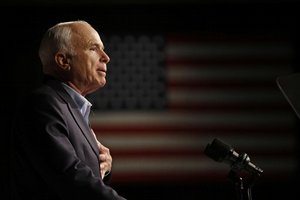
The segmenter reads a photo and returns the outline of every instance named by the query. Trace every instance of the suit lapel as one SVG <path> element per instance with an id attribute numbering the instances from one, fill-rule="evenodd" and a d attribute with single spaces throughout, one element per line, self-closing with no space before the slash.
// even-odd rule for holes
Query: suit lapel
<path id="1" fill-rule="evenodd" d="M 48 85 L 49 85 L 55 89 L 55 90 L 62 99 L 67 103 L 69 110 L 78 126 L 92 148 L 98 159 L 99 151 L 98 146 L 96 141 L 90 128 L 85 121 L 78 107 L 74 101 L 65 90 L 62 86 L 60 82 L 51 80 L 52 81 L 48 81 Z"/>
<path id="2" fill-rule="evenodd" d="M 68 106 L 73 117 L 79 127 L 87 140 L 91 146 L 96 155 L 99 155 L 99 151 L 97 143 L 93 135 L 89 126 L 87 125 L 78 108 L 77 109 L 73 109 L 75 108 L 69 104 L 68 105 Z"/>

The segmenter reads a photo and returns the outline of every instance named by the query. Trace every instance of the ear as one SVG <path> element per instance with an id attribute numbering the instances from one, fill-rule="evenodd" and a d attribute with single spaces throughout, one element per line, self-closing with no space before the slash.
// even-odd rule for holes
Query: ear
<path id="1" fill-rule="evenodd" d="M 59 52 L 57 53 L 56 53 L 55 57 L 55 61 L 58 66 L 62 69 L 66 71 L 69 71 L 71 67 L 69 63 L 69 60 L 65 54 Z"/>

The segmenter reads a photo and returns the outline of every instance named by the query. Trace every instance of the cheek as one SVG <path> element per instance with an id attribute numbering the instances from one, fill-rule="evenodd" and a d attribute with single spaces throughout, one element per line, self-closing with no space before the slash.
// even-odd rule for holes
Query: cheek
<path id="1" fill-rule="evenodd" d="M 104 76 L 100 73 L 97 71 L 97 67 L 96 67 L 95 63 L 90 63 L 89 67 L 85 70 L 87 70 L 86 73 L 87 76 L 89 80 L 89 81 L 97 83 L 102 82 L 103 82 L 103 79 L 105 79 L 105 76 Z"/>
<path id="2" fill-rule="evenodd" d="M 82 64 L 82 69 L 83 67 L 82 71 L 88 76 L 94 76 L 96 69 L 95 71 L 96 67 L 95 69 L 95 63 L 91 61 L 87 61 L 86 64 L 85 62 L 83 66 Z"/>
<path id="3" fill-rule="evenodd" d="M 76 62 L 71 63 L 73 64 L 73 67 L 72 67 L 75 72 L 77 75 L 77 76 L 81 77 L 86 76 L 86 75 L 88 68 L 87 63 L 82 61 L 85 59 L 76 59 Z"/>
<path id="4" fill-rule="evenodd" d="M 101 81 L 101 77 L 99 77 L 99 75 L 97 71 L 97 61 L 94 57 L 88 56 L 90 57 L 85 57 L 85 59 L 77 60 L 79 61 L 78 64 L 79 69 L 78 70 L 78 76 L 80 76 L 82 80 L 85 80 L 85 82 L 89 82 L 90 83 L 95 82 L 99 82 Z"/>

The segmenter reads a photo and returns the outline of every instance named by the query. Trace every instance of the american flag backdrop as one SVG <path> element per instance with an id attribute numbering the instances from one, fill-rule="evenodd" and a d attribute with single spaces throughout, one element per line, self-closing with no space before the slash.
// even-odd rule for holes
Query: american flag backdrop
<path id="1" fill-rule="evenodd" d="M 288 179 L 297 169 L 295 124 L 298 123 L 293 112 L 277 87 L 275 81 L 277 76 L 293 72 L 292 60 L 293 52 L 291 42 L 279 36 L 261 35 L 243 35 L 191 33 L 180 33 L 148 34 L 137 33 L 109 34 L 102 39 L 112 62 L 108 63 L 107 85 L 103 88 L 88 97 L 93 105 L 93 112 L 91 116 L 92 126 L 99 140 L 105 145 L 109 147 L 113 158 L 113 182 L 133 182 L 170 181 L 174 182 L 186 180 L 193 181 L 199 181 L 221 179 L 225 177 L 229 171 L 229 166 L 223 163 L 218 163 L 205 156 L 203 152 L 207 144 L 211 142 L 214 138 L 218 138 L 230 145 L 238 152 L 247 152 L 252 162 L 264 170 L 263 179 L 270 179 L 275 178 Z"/>

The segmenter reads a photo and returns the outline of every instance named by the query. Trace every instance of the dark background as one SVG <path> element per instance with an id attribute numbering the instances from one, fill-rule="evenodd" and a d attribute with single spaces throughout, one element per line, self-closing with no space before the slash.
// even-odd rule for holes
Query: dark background
<path id="1" fill-rule="evenodd" d="M 209 33 L 233 33 L 250 34 L 263 33 L 275 35 L 281 35 L 291 40 L 294 47 L 294 59 L 292 65 L 297 73 L 299 62 L 299 33 L 298 28 L 299 6 L 297 1 L 198 1 L 171 1 L 172 3 L 165 1 L 117 1 L 102 1 L 90 0 L 82 2 L 65 0 L 60 2 L 50 1 L 29 1 L 20 2 L 16 1 L 1 2 L 0 14 L 1 18 L 1 78 L 0 82 L 2 91 L 1 102 L 2 129 L 1 134 L 1 179 L 2 185 L 1 190 L 1 199 L 8 199 L 9 166 L 8 162 L 9 148 L 8 141 L 12 112 L 15 104 L 20 96 L 40 82 L 40 71 L 37 51 L 40 39 L 45 30 L 57 22 L 70 20 L 83 19 L 99 26 L 99 31 L 110 32 L 119 32 L 133 31 L 150 32 L 191 31 L 197 31 Z M 118 191 L 129 199 L 218 199 L 225 196 L 235 198 L 234 187 L 226 181 L 220 180 L 213 180 L 209 182 L 188 182 L 173 184 L 168 183 L 136 184 L 119 184 L 113 185 Z M 297 192 L 299 187 L 296 183 L 298 176 L 286 182 L 276 182 L 276 176 L 272 182 L 260 183 L 254 188 L 253 199 L 288 199 Z"/>

